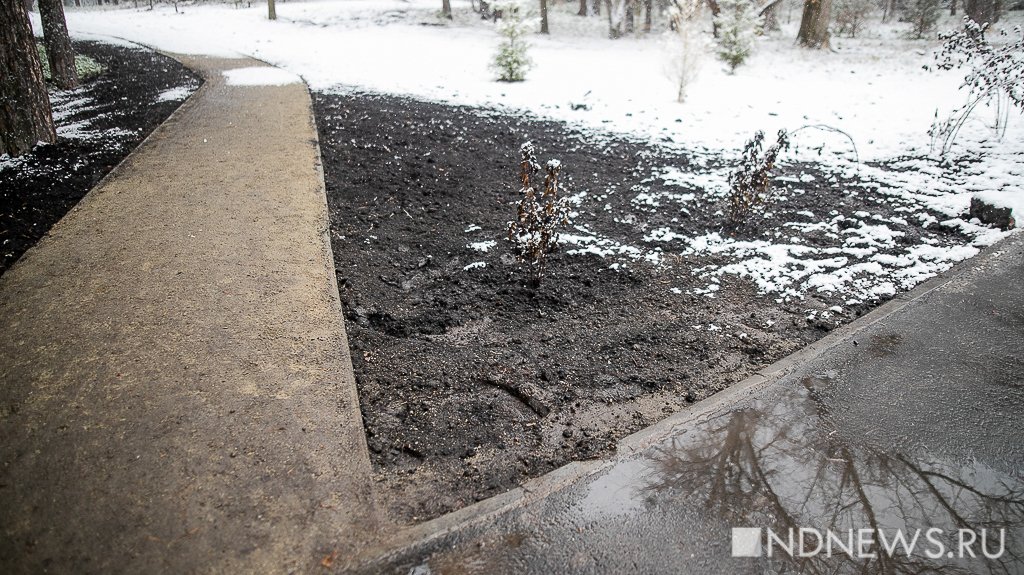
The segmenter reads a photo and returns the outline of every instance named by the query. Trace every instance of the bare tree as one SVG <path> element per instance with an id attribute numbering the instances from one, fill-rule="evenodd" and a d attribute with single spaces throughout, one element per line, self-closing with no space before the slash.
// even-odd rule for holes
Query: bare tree
<path id="1" fill-rule="evenodd" d="M 981 529 L 1014 531 L 1024 524 L 1024 482 L 1010 475 L 997 474 L 980 462 L 960 464 L 927 458 L 920 461 L 862 444 L 833 427 L 830 405 L 818 400 L 813 385 L 804 392 L 794 386 L 780 399 L 751 408 L 734 410 L 705 420 L 697 430 L 658 447 L 650 463 L 652 472 L 641 487 L 643 495 L 658 499 L 696 502 L 729 525 L 748 525 L 751 517 L 768 518 L 768 527 L 778 534 L 812 525 L 826 531 L 841 532 L 857 527 L 893 531 L 892 525 L 927 525 L 943 529 L 947 549 L 951 549 L 959 528 L 978 533 Z M 845 553 L 805 555 L 780 553 L 776 557 L 790 568 L 777 571 L 817 574 L 856 573 L 919 574 L 969 573 L 944 554 L 902 553 L 874 542 L 871 555 L 856 557 Z M 988 557 L 985 562 L 973 563 L 971 573 L 1017 573 L 1022 560 L 1021 545 L 1006 537 L 1001 557 Z"/>
<path id="2" fill-rule="evenodd" d="M 778 15 L 778 9 L 783 0 L 772 0 L 761 10 L 760 14 L 763 19 L 763 30 L 766 32 L 777 31 L 781 29 L 779 24 Z"/>
<path id="3" fill-rule="evenodd" d="M 540 0 L 540 4 L 541 24 L 540 33 L 545 34 L 549 34 L 548 15 L 548 7 L 547 0 Z"/>
<path id="4" fill-rule="evenodd" d="M 622 30 L 622 23 L 625 13 L 623 0 L 604 0 L 609 24 L 609 38 L 614 39 L 620 38 L 623 35 Z"/>
<path id="5" fill-rule="evenodd" d="M 268 19 L 273 20 L 277 20 L 276 9 L 276 5 L 275 0 L 268 0 Z"/>
<path id="6" fill-rule="evenodd" d="M 78 86 L 79 82 L 74 53 L 67 29 L 62 0 L 39 0 L 38 7 L 44 34 L 44 40 L 50 71 L 50 79 L 59 89 L 70 89 Z"/>
<path id="7" fill-rule="evenodd" d="M 857 33 L 862 31 L 876 5 L 875 0 L 835 0 L 834 11 L 835 32 L 839 35 L 847 34 L 852 38 L 856 37 Z"/>
<path id="8" fill-rule="evenodd" d="M 798 35 L 798 43 L 802 46 L 814 49 L 831 49 L 829 28 L 832 0 L 805 0 L 801 23 Z"/>
<path id="9" fill-rule="evenodd" d="M 446 18 L 450 20 L 452 19 L 452 12 L 450 0 L 442 0 L 442 17 Z"/>
<path id="10" fill-rule="evenodd" d="M 966 0 L 964 6 L 965 14 L 979 24 L 991 24 L 997 22 L 999 19 L 1003 8 L 1001 0 Z"/>
<path id="11" fill-rule="evenodd" d="M 666 68 L 667 75 L 677 84 L 677 102 L 685 101 L 687 88 L 696 77 L 702 62 L 705 49 L 704 42 L 699 27 L 702 20 L 703 0 L 675 0 L 669 11 L 671 35 L 668 45 L 669 57 Z"/>
<path id="12" fill-rule="evenodd" d="M 23 0 L 0 0 L 0 22 L 4 23 L 0 28 L 0 150 L 11 155 L 18 155 L 30 150 L 39 141 L 51 143 L 57 140 L 52 115 L 40 62 L 27 12 Z"/>
<path id="13" fill-rule="evenodd" d="M 883 0 L 883 11 L 882 22 L 887 23 L 895 17 L 899 9 L 900 0 Z"/>

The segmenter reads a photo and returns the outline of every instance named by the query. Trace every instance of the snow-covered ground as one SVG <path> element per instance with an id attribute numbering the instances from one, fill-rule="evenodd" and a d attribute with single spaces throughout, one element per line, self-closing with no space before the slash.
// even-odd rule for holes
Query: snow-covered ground
<path id="1" fill-rule="evenodd" d="M 315 91 L 356 87 L 385 93 L 404 94 L 456 104 L 509 106 L 601 128 L 717 149 L 737 149 L 756 127 L 766 132 L 818 123 L 839 127 L 854 136 L 862 161 L 929 151 L 926 133 L 936 111 L 946 111 L 963 102 L 957 73 L 931 73 L 923 70 L 937 42 L 902 40 L 905 27 L 886 26 L 873 37 L 855 39 L 835 38 L 835 52 L 806 51 L 793 46 L 792 22 L 783 33 L 762 40 L 750 61 L 730 76 L 709 56 L 684 105 L 676 104 L 674 84 L 665 72 L 668 51 L 658 35 L 610 41 L 603 37 L 603 19 L 589 18 L 590 27 L 574 26 L 561 35 L 558 27 L 567 17 L 556 19 L 551 37 L 534 36 L 531 53 L 535 66 L 523 84 L 494 83 L 489 64 L 498 40 L 492 23 L 478 21 L 456 1 L 464 16 L 448 26 L 434 16 L 437 1 L 341 0 L 330 2 L 280 2 L 277 22 L 267 21 L 263 7 L 238 9 L 225 5 L 189 6 L 180 15 L 164 5 L 152 11 L 130 10 L 68 11 L 70 30 L 82 36 L 116 36 L 174 52 L 217 55 L 249 54 L 300 74 Z M 988 132 L 979 120 L 969 134 L 982 141 Z M 589 103 L 590 110 L 572 109 L 572 103 Z M 1005 25 L 1022 18 L 1012 12 Z M 1015 127 L 1023 125 L 1019 117 L 1013 117 Z"/>
<path id="2" fill-rule="evenodd" d="M 945 224 L 961 227 L 967 238 L 962 246 L 909 245 L 902 256 L 874 257 L 871 246 L 892 244 L 892 229 L 866 216 L 849 251 L 822 255 L 770 237 L 760 242 L 738 242 L 713 234 L 688 238 L 666 228 L 647 238 L 648 246 L 623 246 L 612 240 L 582 233 L 565 236 L 583 251 L 600 252 L 613 259 L 625 253 L 658 264 L 661 252 L 735 254 L 735 266 L 705 271 L 712 296 L 716 278 L 728 273 L 749 277 L 765 291 L 797 297 L 809 290 L 834 290 L 863 298 L 905 289 L 967 257 L 1005 234 L 961 219 L 973 194 L 982 193 L 1020 206 L 1024 191 L 1024 116 L 1012 113 L 1004 139 L 996 139 L 990 126 L 995 113 L 983 109 L 964 129 L 954 153 L 981 158 L 953 172 L 930 157 L 929 125 L 965 101 L 958 88 L 963 72 L 927 72 L 937 40 L 906 40 L 907 25 L 874 25 L 858 39 L 833 37 L 833 52 L 807 51 L 793 45 L 799 10 L 783 12 L 783 32 L 760 39 L 754 56 L 731 76 L 709 55 L 684 104 L 676 103 L 674 82 L 666 75 L 667 45 L 660 33 L 611 41 L 605 37 L 605 19 L 574 17 L 574 3 L 554 3 L 550 37 L 533 36 L 530 54 L 535 64 L 524 83 L 496 83 L 489 65 L 499 39 L 492 23 L 481 21 L 466 2 L 454 0 L 455 20 L 449 23 L 436 17 L 441 2 L 418 0 L 342 0 L 331 2 L 277 2 L 278 22 L 267 21 L 264 6 L 198 5 L 181 8 L 82 10 L 67 10 L 72 35 L 85 38 L 116 37 L 179 53 L 253 56 L 300 75 L 315 91 L 340 92 L 355 90 L 405 95 L 448 103 L 526 111 L 537 116 L 567 121 L 587 130 L 597 142 L 608 134 L 626 135 L 663 146 L 681 147 L 697 155 L 734 157 L 756 129 L 766 132 L 825 124 L 851 135 L 856 149 L 844 135 L 815 129 L 803 130 L 792 139 L 799 150 L 785 157 L 820 162 L 823 170 L 841 176 L 856 175 L 867 187 L 900 200 L 908 218 L 917 218 L 922 226 Z M 682 198 L 721 196 L 729 170 L 684 171 L 665 165 L 661 177 L 677 184 Z M 835 215 L 820 214 L 812 221 L 794 215 L 793 230 L 810 225 L 834 229 Z M 1011 12 L 999 25 L 1008 29 L 1024 19 L 1024 14 Z M 940 27 L 952 30 L 959 21 L 947 18 Z"/>

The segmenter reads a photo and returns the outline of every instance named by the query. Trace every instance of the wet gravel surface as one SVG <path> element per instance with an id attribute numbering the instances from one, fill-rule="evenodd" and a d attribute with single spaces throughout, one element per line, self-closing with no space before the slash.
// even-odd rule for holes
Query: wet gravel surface
<path id="1" fill-rule="evenodd" d="M 50 93 L 59 139 L 54 145 L 41 145 L 18 158 L 0 157 L 0 274 L 7 269 L 88 193 L 96 183 L 127 156 L 153 129 L 162 123 L 201 82 L 199 77 L 174 60 L 148 50 L 90 42 L 74 42 L 75 51 L 91 57 L 104 66 L 105 72 L 74 90 Z M 160 95 L 179 86 L 187 88 L 170 99 Z"/>

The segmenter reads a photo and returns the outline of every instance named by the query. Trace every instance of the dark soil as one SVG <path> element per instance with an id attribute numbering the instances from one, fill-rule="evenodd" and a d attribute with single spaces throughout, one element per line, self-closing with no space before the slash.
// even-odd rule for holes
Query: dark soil
<path id="1" fill-rule="evenodd" d="M 608 189 L 659 191 L 659 179 L 650 177 L 652 168 L 669 165 L 688 167 L 694 159 L 653 145 L 589 136 L 557 123 L 391 97 L 317 94 L 314 98 L 326 173 L 335 260 L 371 456 L 389 512 L 399 522 L 416 522 L 448 512 L 503 491 L 568 462 L 607 454 L 619 439 L 732 384 L 814 340 L 879 302 L 844 307 L 843 315 L 828 320 L 808 319 L 807 309 L 825 309 L 843 301 L 813 300 L 779 303 L 744 280 L 725 280 L 715 299 L 686 293 L 703 285 L 690 271 L 716 261 L 675 255 L 667 267 L 633 261 L 626 269 L 610 270 L 611 261 L 594 256 L 553 253 L 548 276 L 538 290 L 527 287 L 527 276 L 509 256 L 503 232 L 518 200 L 518 148 L 523 141 L 534 141 L 543 159 L 559 158 L 571 191 L 589 190 L 595 199 L 578 207 L 589 229 L 638 245 L 644 230 L 666 225 L 692 232 L 722 229 L 723 200 L 699 201 L 687 219 L 672 223 L 664 212 L 639 210 L 630 202 L 636 193 L 605 193 Z M 785 196 L 774 213 L 891 210 L 900 201 L 867 192 L 847 194 L 852 184 L 818 172 L 815 182 Z M 482 233 L 499 243 L 486 255 L 466 247 Z M 761 227 L 734 232 L 752 238 L 785 221 L 768 216 Z M 781 174 L 816 173 L 812 165 L 785 165 Z M 464 270 L 466 264 L 486 259 L 485 268 Z M 910 225 L 905 241 L 918 239 Z M 465 233 L 471 225 L 481 226 L 483 232 Z M 692 329 L 713 324 L 723 330 Z"/>
<path id="2" fill-rule="evenodd" d="M 150 51 L 93 42 L 75 42 L 75 49 L 101 63 L 107 69 L 102 75 L 87 81 L 78 90 L 56 93 L 56 101 L 71 102 L 85 98 L 92 101 L 85 105 L 68 107 L 69 113 L 55 120 L 58 130 L 79 124 L 92 135 L 85 138 L 61 137 L 56 144 L 39 146 L 12 162 L 0 162 L 0 274 L 5 271 L 44 235 L 104 176 L 121 161 L 180 105 L 181 101 L 158 102 L 156 97 L 167 89 L 183 86 L 197 87 L 201 82 L 198 76 L 174 60 Z M 109 129 L 118 129 L 117 134 L 101 134 Z M 61 114 L 60 104 L 55 104 L 55 113 Z"/>

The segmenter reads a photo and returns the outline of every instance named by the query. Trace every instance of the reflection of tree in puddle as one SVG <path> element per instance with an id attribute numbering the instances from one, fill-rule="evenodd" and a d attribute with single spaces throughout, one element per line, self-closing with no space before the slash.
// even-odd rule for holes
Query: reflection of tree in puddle
<path id="1" fill-rule="evenodd" d="M 806 379 L 803 388 L 788 391 L 786 396 L 716 416 L 656 451 L 643 491 L 662 500 L 667 494 L 690 501 L 701 501 L 727 524 L 737 527 L 767 527 L 780 536 L 804 527 L 846 535 L 850 530 L 871 529 L 891 539 L 901 529 L 909 539 L 920 529 L 916 550 L 910 556 L 901 548 L 890 555 L 881 551 L 875 558 L 851 557 L 835 546 L 830 557 L 823 553 L 808 558 L 791 557 L 775 548 L 774 570 L 816 573 L 858 572 L 907 573 L 1024 573 L 1020 536 L 1024 525 L 1024 483 L 979 463 L 955 465 L 936 458 L 904 456 L 897 448 L 886 452 L 850 442 L 831 425 L 827 406 L 816 398 L 813 379 Z M 999 559 L 987 559 L 982 553 L 980 538 L 971 546 L 978 558 L 947 557 L 946 551 L 957 550 L 961 529 L 988 534 L 987 548 L 993 555 L 1000 550 L 999 530 L 1005 530 L 1005 551 Z M 940 549 L 925 538 L 929 528 L 943 529 L 943 557 L 931 558 Z M 812 549 L 818 543 L 814 535 L 807 536 Z"/>

